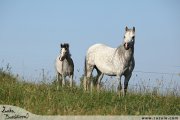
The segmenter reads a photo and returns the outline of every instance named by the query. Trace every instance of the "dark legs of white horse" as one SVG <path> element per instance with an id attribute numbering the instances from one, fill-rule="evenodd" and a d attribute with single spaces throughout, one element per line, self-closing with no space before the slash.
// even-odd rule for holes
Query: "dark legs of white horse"
<path id="1" fill-rule="evenodd" d="M 124 95 L 126 95 L 128 86 L 129 79 L 131 78 L 132 73 L 131 73 L 127 75 L 125 75 L 124 86 Z"/>
<path id="2" fill-rule="evenodd" d="M 121 75 L 119 79 L 118 92 L 124 96 L 125 94 L 126 96 L 128 85 L 129 80 L 131 77 L 132 73 L 131 73 L 127 75 L 125 75 L 124 86 L 124 90 L 122 90 L 121 79 Z"/>
<path id="3" fill-rule="evenodd" d="M 100 84 L 102 79 L 104 75 L 102 72 L 98 79 L 97 90 L 100 91 Z"/>
<path id="4" fill-rule="evenodd" d="M 126 76 L 125 75 L 124 86 L 124 90 L 121 83 L 121 78 L 122 76 L 119 77 L 119 81 L 118 90 L 118 94 L 124 96 L 126 95 L 128 84 L 129 80 L 131 76 L 131 74 Z"/>
<path id="5" fill-rule="evenodd" d="M 104 75 L 103 73 L 96 68 L 97 72 L 97 80 L 98 78 L 97 83 L 97 91 L 100 91 L 100 84 L 102 79 Z"/>

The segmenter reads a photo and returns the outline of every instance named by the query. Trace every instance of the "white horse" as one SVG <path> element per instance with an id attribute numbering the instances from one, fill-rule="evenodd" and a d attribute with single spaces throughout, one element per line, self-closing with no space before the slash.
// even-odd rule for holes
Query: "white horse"
<path id="1" fill-rule="evenodd" d="M 69 44 L 65 43 L 66 44 L 61 44 L 61 49 L 60 54 L 56 59 L 56 65 L 55 63 L 57 74 L 57 91 L 59 88 L 59 84 L 63 85 L 62 86 L 62 88 L 65 84 L 65 77 L 68 76 L 69 76 L 70 80 L 70 87 L 72 87 L 73 83 L 74 66 L 73 59 L 72 61 L 71 55 L 69 49 Z"/>
<path id="2" fill-rule="evenodd" d="M 124 84 L 124 88 L 123 95 L 125 95 L 127 90 L 128 84 L 128 82 L 132 74 L 132 72 L 135 66 L 134 56 L 134 52 L 135 34 L 135 27 L 132 28 L 134 29 L 128 29 L 128 27 L 125 28 L 124 40 L 122 44 L 117 48 L 112 48 L 102 44 L 96 44 L 90 47 L 87 52 L 85 60 L 85 66 L 84 83 L 84 88 L 85 90 L 89 89 L 89 86 L 91 86 L 91 90 L 92 92 L 93 82 L 90 78 L 93 70 L 94 68 L 96 69 L 98 74 L 97 75 L 98 80 L 97 83 L 97 87 L 98 91 L 100 87 L 100 83 L 102 79 L 104 74 L 110 76 L 117 76 L 119 80 L 118 91 L 121 91 L 122 89 L 121 82 L 121 78 L 123 74 L 125 77 Z"/>

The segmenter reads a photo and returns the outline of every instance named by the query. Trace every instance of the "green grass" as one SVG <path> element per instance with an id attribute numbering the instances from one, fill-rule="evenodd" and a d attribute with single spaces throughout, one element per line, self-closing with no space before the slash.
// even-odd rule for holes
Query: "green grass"
<path id="1" fill-rule="evenodd" d="M 118 96 L 116 92 L 106 91 L 102 91 L 99 93 L 95 92 L 91 93 L 85 92 L 81 88 L 77 87 L 73 88 L 67 88 L 69 87 L 62 88 L 58 91 L 56 90 L 56 86 L 54 83 L 50 84 L 40 83 L 39 84 L 24 82 L 19 80 L 10 73 L 2 70 L 0 72 L 0 104 L 6 104 L 11 105 L 18 106 L 27 110 L 35 114 L 42 115 L 180 115 L 180 96 L 177 96 L 169 94 L 165 96 L 151 94 L 150 92 L 142 94 L 141 93 L 129 92 L 126 97 L 122 97 Z"/>

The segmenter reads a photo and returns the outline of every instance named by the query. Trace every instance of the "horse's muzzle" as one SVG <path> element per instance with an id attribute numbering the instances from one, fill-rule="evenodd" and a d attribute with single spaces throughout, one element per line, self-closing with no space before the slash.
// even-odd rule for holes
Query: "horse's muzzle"
<path id="1" fill-rule="evenodd" d="M 128 43 L 124 43 L 124 47 L 127 51 L 130 47 L 130 44 Z"/>
<path id="2" fill-rule="evenodd" d="M 129 42 L 125 43 L 124 42 L 124 47 L 127 51 L 129 48 L 133 48 L 134 44 L 130 42 L 128 43 Z"/>

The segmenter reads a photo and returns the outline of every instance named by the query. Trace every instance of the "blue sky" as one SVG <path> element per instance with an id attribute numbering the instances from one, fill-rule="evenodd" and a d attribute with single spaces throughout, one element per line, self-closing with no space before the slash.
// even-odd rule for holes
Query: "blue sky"
<path id="1" fill-rule="evenodd" d="M 59 52 L 59 47 L 60 43 L 67 42 L 70 44 L 70 49 L 75 65 L 75 76 L 78 77 L 83 74 L 84 58 L 87 50 L 92 44 L 99 43 L 103 43 L 113 47 L 117 47 L 122 43 L 125 26 L 132 27 L 136 27 L 135 59 L 136 63 L 135 71 L 146 71 L 176 73 L 180 73 L 180 15 L 180 0 L 153 0 L 149 1 L 145 0 L 134 0 L 130 1 L 112 0 L 44 0 L 0 0 L 0 64 L 3 66 L 8 63 L 11 65 L 13 72 L 28 77 L 32 78 L 39 75 L 44 68 L 48 75 L 55 76 L 54 63 L 55 59 Z"/>

